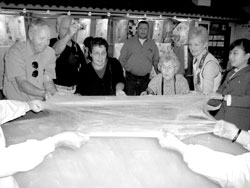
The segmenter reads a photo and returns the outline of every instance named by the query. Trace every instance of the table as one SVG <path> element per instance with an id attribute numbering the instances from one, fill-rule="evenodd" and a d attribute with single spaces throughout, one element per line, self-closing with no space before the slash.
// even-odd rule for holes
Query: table
<path id="1" fill-rule="evenodd" d="M 160 147 L 157 137 L 162 136 L 162 129 L 172 132 L 186 143 L 197 144 L 201 144 L 216 150 L 236 154 L 240 154 L 247 151 L 237 144 L 210 134 L 216 121 L 203 110 L 207 100 L 205 96 L 190 94 L 192 95 L 164 96 L 143 96 L 133 97 L 129 96 L 119 97 L 110 97 L 57 96 L 46 102 L 46 110 L 37 114 L 30 113 L 23 117 L 8 123 L 3 126 L 3 130 L 6 137 L 7 145 L 18 143 L 31 139 L 42 139 L 60 132 L 67 130 L 76 130 L 90 135 L 90 139 L 87 144 L 76 150 L 65 148 L 59 148 L 55 151 L 46 157 L 44 161 L 37 167 L 27 172 L 16 173 L 15 177 L 21 188 L 80 188 L 84 187 L 91 188 L 164 188 L 169 187 L 173 188 L 192 187 L 215 188 L 219 186 L 206 178 L 191 171 L 183 161 L 181 156 L 177 152 Z"/>

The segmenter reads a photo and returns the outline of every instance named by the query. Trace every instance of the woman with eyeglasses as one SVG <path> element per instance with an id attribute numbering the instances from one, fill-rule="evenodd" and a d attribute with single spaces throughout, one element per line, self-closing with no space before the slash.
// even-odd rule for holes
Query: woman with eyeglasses
<path id="1" fill-rule="evenodd" d="M 236 124 L 238 128 L 245 130 L 250 130 L 250 65 L 249 67 L 250 61 L 250 40 L 246 39 L 238 39 L 232 43 L 230 47 L 229 62 L 233 67 L 231 71 L 227 75 L 224 82 L 219 88 L 216 93 L 212 93 L 210 96 L 211 100 L 207 101 L 209 105 L 219 107 L 219 111 L 216 113 L 215 118 L 219 120 L 222 119 L 232 123 Z"/>
<path id="2" fill-rule="evenodd" d="M 125 81 L 122 67 L 119 61 L 115 58 L 108 57 L 108 44 L 106 40 L 99 37 L 97 37 L 91 40 L 89 52 L 90 51 L 91 62 L 85 66 L 81 67 L 80 74 L 80 78 L 77 85 L 76 93 L 82 95 L 95 96 L 100 95 L 98 96 L 115 95 L 125 95 L 124 88 L 124 83 Z"/>

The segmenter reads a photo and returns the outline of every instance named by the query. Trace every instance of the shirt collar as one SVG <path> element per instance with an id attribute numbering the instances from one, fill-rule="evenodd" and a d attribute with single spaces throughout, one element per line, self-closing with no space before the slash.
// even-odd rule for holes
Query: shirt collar
<path id="1" fill-rule="evenodd" d="M 248 66 L 250 65 L 247 64 L 246 66 L 239 69 L 238 68 L 234 68 L 234 71 L 235 73 L 238 72 Z"/>
<path id="2" fill-rule="evenodd" d="M 148 39 L 147 38 L 145 39 L 140 39 L 138 36 L 138 41 L 142 44 L 146 42 Z"/>

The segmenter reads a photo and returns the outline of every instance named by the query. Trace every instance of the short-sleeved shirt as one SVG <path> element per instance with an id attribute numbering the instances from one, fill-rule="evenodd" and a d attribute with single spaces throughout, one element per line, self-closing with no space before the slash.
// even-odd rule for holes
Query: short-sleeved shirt
<path id="1" fill-rule="evenodd" d="M 37 87 L 41 89 L 45 89 L 44 86 L 44 76 L 45 74 L 49 76 L 53 79 L 56 79 L 55 72 L 55 61 L 56 59 L 55 52 L 51 47 L 46 47 L 44 51 L 38 54 L 34 54 L 34 53 L 31 47 L 30 41 L 28 41 L 14 44 L 8 51 L 5 57 L 5 66 L 6 70 L 4 78 L 4 92 L 5 96 L 9 99 L 24 101 L 28 101 L 36 99 L 36 96 L 29 95 L 19 90 L 15 77 L 25 76 L 27 81 Z M 36 77 L 32 76 L 34 71 L 38 71 L 38 75 Z M 32 65 L 33 62 L 37 62 L 38 67 Z"/>
<path id="2" fill-rule="evenodd" d="M 163 85 L 163 90 L 162 87 L 162 81 L 163 77 L 162 74 L 159 74 L 153 78 L 150 82 L 148 86 L 148 88 L 152 89 L 155 95 L 162 95 L 162 91 L 164 96 L 165 95 L 182 94 L 187 94 L 190 90 L 189 91 L 189 86 L 187 81 L 184 76 L 180 74 L 176 74 L 175 77 L 175 82 L 174 80 L 168 81 L 164 80 Z"/>

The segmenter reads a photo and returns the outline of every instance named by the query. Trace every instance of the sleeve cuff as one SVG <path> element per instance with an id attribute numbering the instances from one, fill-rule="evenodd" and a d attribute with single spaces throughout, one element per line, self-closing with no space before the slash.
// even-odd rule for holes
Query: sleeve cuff
<path id="1" fill-rule="evenodd" d="M 24 102 L 25 108 L 25 112 L 27 112 L 31 110 L 31 109 L 28 103 L 26 102 Z"/>

